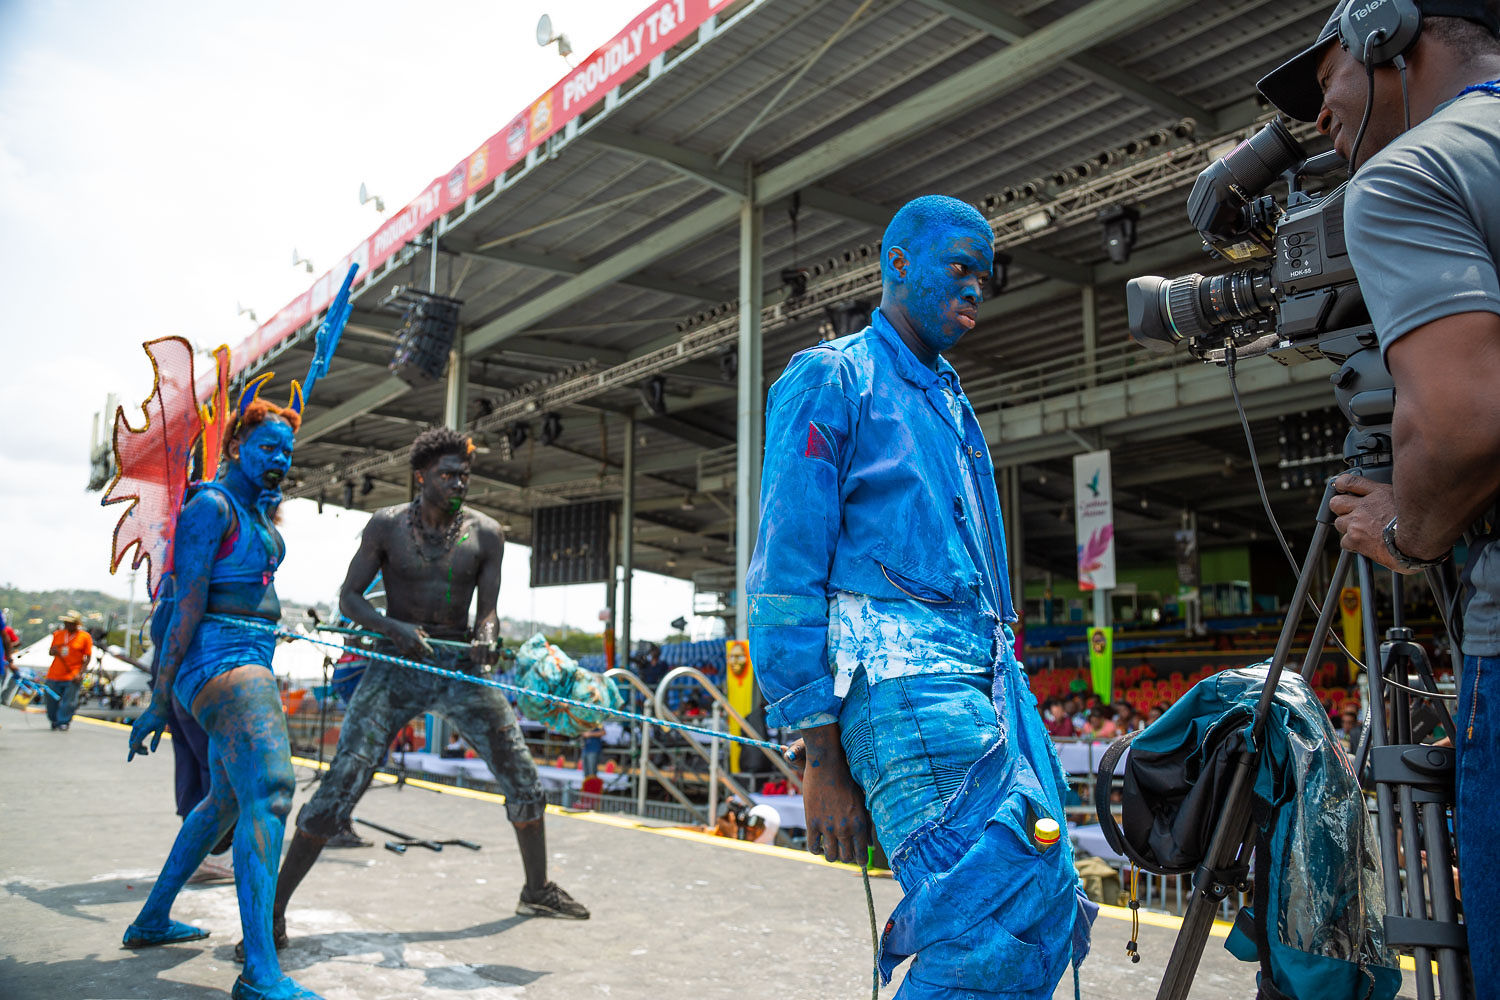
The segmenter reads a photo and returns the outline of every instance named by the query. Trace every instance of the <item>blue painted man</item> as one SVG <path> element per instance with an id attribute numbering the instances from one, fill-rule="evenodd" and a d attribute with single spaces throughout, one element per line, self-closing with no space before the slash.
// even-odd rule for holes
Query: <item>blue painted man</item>
<path id="1" fill-rule="evenodd" d="M 746 584 L 752 654 L 768 703 L 768 723 L 798 732 L 804 743 L 808 849 L 832 860 L 861 863 L 873 839 L 883 845 L 906 895 L 885 927 L 879 964 L 887 982 L 897 963 L 914 954 L 900 997 L 1050 998 L 1070 959 L 1082 960 L 1090 930 L 1067 842 L 1039 846 L 1034 834 L 1039 819 L 1063 823 L 1061 770 L 1014 652 L 1009 622 L 1014 620 L 994 470 L 978 422 L 945 355 L 974 325 L 993 263 L 992 231 L 973 207 L 952 198 L 928 195 L 904 206 L 890 222 L 882 242 L 883 301 L 865 330 L 795 355 L 769 394 L 759 537 Z"/>
<path id="2" fill-rule="evenodd" d="M 179 515 L 173 546 L 175 597 L 159 661 L 159 672 L 151 703 L 132 728 L 130 756 L 155 750 L 169 719 L 169 700 L 175 697 L 208 732 L 212 777 L 208 794 L 184 820 L 170 854 L 141 911 L 124 935 L 124 946 L 138 948 L 206 938 L 208 931 L 170 919 L 170 909 L 183 885 L 220 838 L 231 831 L 246 964 L 232 991 L 233 1000 L 318 1000 L 282 973 L 271 936 L 271 908 L 285 825 L 292 801 L 294 782 L 286 724 L 271 667 L 274 635 L 246 628 L 236 621 L 275 622 L 281 613 L 272 578 L 286 551 L 272 520 L 290 464 L 300 413 L 252 398 L 229 430 L 225 462 L 216 480 L 198 485 Z"/>

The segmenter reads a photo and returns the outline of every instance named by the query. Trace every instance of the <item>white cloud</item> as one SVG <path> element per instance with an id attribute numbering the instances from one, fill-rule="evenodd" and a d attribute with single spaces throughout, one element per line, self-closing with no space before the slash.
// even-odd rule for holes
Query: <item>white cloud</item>
<path id="1" fill-rule="evenodd" d="M 26 588 L 85 587 L 125 595 L 125 580 L 105 572 L 114 510 L 84 492 L 91 415 L 116 391 L 134 421 L 151 380 L 141 341 L 177 333 L 202 346 L 239 342 L 252 327 L 235 313 L 236 301 L 254 307 L 263 320 L 306 288 L 306 275 L 289 267 L 293 246 L 325 268 L 375 229 L 379 217 L 356 201 L 359 184 L 366 181 L 394 209 L 465 156 L 567 70 L 555 54 L 534 44 L 535 19 L 546 10 L 582 54 L 590 52 L 644 5 L 624 0 L 453 0 L 440 4 L 411 4 L 390 0 L 313 4 L 268 0 L 251 8 L 162 0 L 125 4 L 30 2 L 0 4 L 0 233 L 0 486 L 0 578 Z M 291 600 L 326 600 L 335 592 L 353 549 L 359 514 L 307 516 L 293 504 L 286 513 L 289 559 L 278 582 Z M 603 586 L 527 592 L 524 550 L 511 548 L 502 593 L 502 613 L 558 621 L 596 628 Z M 637 578 L 637 634 L 657 637 L 691 602 L 690 586 L 643 575 Z"/>

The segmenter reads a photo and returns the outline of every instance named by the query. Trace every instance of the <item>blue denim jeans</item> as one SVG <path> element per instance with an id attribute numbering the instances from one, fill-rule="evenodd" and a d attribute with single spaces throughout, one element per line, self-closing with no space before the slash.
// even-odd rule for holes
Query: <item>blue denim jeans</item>
<path id="1" fill-rule="evenodd" d="M 54 728 L 69 724 L 75 712 L 80 685 L 80 681 L 65 681 L 49 680 L 44 682 L 51 692 L 56 692 L 56 698 L 50 692 L 46 696 L 46 707 L 49 721 Z"/>
<path id="2" fill-rule="evenodd" d="M 852 776 L 862 786 L 876 836 L 889 857 L 922 824 L 936 817 L 960 786 L 970 769 L 998 739 L 999 732 L 990 676 L 975 674 L 923 674 L 891 678 L 870 686 L 863 668 L 856 672 L 840 711 L 841 740 Z"/>
<path id="3" fill-rule="evenodd" d="M 1500 732 L 1490 727 L 1498 720 L 1489 718 L 1500 695 L 1500 657 L 1465 656 L 1456 723 L 1457 770 L 1457 795 L 1456 816 L 1460 881 L 1463 892 L 1463 910 L 1469 938 L 1469 950 L 1478 1000 L 1500 997 L 1500 953 L 1493 945 L 1496 928 L 1500 926 L 1500 893 L 1496 892 L 1494 881 L 1500 870 L 1500 790 Z"/>

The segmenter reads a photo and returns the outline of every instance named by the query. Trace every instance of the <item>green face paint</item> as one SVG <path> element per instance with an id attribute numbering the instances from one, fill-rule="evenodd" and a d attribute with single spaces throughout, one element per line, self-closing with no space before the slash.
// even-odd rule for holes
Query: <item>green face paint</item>
<path id="1" fill-rule="evenodd" d="M 453 497 L 448 500 L 447 505 L 450 513 L 457 513 L 461 508 L 463 504 L 463 500 L 462 497 Z"/>

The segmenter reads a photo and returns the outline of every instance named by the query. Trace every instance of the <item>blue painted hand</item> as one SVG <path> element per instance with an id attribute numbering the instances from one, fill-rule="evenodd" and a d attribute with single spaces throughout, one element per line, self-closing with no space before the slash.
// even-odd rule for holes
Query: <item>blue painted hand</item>
<path id="1" fill-rule="evenodd" d="M 154 697 L 143 713 L 133 723 L 130 731 L 128 762 L 137 754 L 144 756 L 156 751 L 168 723 L 168 715 L 165 704 L 158 698 Z M 150 738 L 149 748 L 145 743 Z"/>

